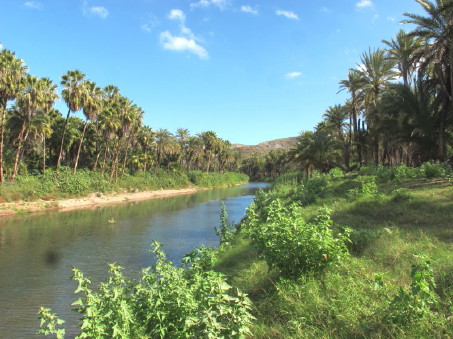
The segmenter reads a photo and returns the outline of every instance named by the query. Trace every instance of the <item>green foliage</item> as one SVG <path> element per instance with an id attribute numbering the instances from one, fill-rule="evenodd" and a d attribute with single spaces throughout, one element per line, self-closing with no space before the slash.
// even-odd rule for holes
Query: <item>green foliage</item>
<path id="1" fill-rule="evenodd" d="M 188 176 L 190 181 L 197 186 L 202 187 L 211 187 L 230 186 L 238 184 L 242 184 L 247 183 L 249 179 L 247 175 L 242 173 L 228 172 L 222 173 L 212 172 L 208 173 L 200 171 L 189 171 Z"/>
<path id="2" fill-rule="evenodd" d="M 444 177 L 448 175 L 452 175 L 453 171 L 451 167 L 447 163 L 433 162 L 424 162 L 420 167 L 420 172 L 424 177 L 429 178 Z"/>
<path id="3" fill-rule="evenodd" d="M 410 288 L 406 289 L 400 287 L 397 293 L 391 297 L 388 297 L 388 305 L 384 313 L 384 320 L 404 326 L 407 326 L 424 318 L 434 316 L 433 311 L 438 305 L 438 296 L 435 291 L 436 286 L 432 269 L 429 260 L 423 256 L 418 256 L 422 261 L 412 265 L 411 274 L 411 278 L 412 282 Z M 380 276 L 376 276 L 376 282 L 377 286 L 385 287 Z M 390 289 L 394 289 L 392 286 Z"/>
<path id="4" fill-rule="evenodd" d="M 336 167 L 336 168 L 331 169 L 328 173 L 329 176 L 333 178 L 336 178 L 344 176 L 344 174 L 342 170 L 340 168 Z"/>
<path id="5" fill-rule="evenodd" d="M 236 232 L 236 226 L 233 222 L 229 220 L 227 212 L 225 205 L 223 201 L 221 201 L 220 227 L 215 227 L 215 229 L 217 236 L 219 236 L 220 245 L 224 245 L 223 244 L 227 245 L 230 243 L 234 236 Z"/>
<path id="6" fill-rule="evenodd" d="M 347 254 L 348 230 L 334 234 L 329 209 L 325 208 L 320 209 L 317 216 L 310 222 L 306 222 L 302 216 L 302 207 L 294 203 L 287 207 L 282 206 L 281 200 L 277 199 L 269 204 L 265 222 L 261 221 L 256 209 L 256 205 L 252 204 L 247 213 L 246 229 L 253 243 L 271 268 L 276 268 L 283 277 L 296 278 L 305 273 L 320 272 L 329 265 L 338 262 Z"/>
<path id="7" fill-rule="evenodd" d="M 154 265 L 142 270 L 141 277 L 138 281 L 128 279 L 121 273 L 122 268 L 114 263 L 110 265 L 110 277 L 96 289 L 91 288 L 91 280 L 83 275 L 78 269 L 74 268 L 73 279 L 79 283 L 76 292 L 83 295 L 72 304 L 81 315 L 79 338 L 131 338 L 154 337 L 160 338 L 169 337 L 176 338 L 199 337 L 241 337 L 249 333 L 249 327 L 253 318 L 250 313 L 251 303 L 245 294 L 227 284 L 222 274 L 209 270 L 202 270 L 203 265 L 194 264 L 186 269 L 176 267 L 166 259 L 165 255 L 160 249 L 160 244 L 155 242 L 152 250 L 157 259 Z M 56 334 L 55 325 L 62 323 L 46 310 L 42 317 L 43 333 Z"/>
<path id="8" fill-rule="evenodd" d="M 54 335 L 58 339 L 63 339 L 65 335 L 65 328 L 56 328 L 65 322 L 59 318 L 57 314 L 52 313 L 50 309 L 48 308 L 41 307 L 38 313 L 38 317 L 40 320 L 40 326 L 42 329 L 38 331 L 38 334 L 50 335 Z"/>
<path id="9" fill-rule="evenodd" d="M 378 189 L 376 182 L 376 178 L 373 176 L 365 177 L 360 178 L 360 181 L 361 185 L 359 188 L 355 188 L 351 189 L 347 192 L 347 194 L 350 198 L 369 197 L 375 197 L 379 194 Z"/>
<path id="10" fill-rule="evenodd" d="M 294 199 L 299 201 L 305 205 L 312 204 L 316 202 L 322 196 L 330 181 L 330 177 L 327 175 L 316 173 L 310 177 L 303 180 L 297 188 L 296 195 L 298 196 Z"/>

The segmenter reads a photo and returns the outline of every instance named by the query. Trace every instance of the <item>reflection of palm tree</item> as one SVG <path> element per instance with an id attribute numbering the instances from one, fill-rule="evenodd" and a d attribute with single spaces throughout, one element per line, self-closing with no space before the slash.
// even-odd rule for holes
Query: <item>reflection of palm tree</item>
<path id="1" fill-rule="evenodd" d="M 61 142 L 59 154 L 57 160 L 56 167 L 56 171 L 60 165 L 63 149 L 64 140 L 66 132 L 68 122 L 69 118 L 71 112 L 75 112 L 79 110 L 83 107 L 83 101 L 86 96 L 85 91 L 84 82 L 83 82 L 85 75 L 81 72 L 77 70 L 68 71 L 68 72 L 62 76 L 61 84 L 65 87 L 62 92 L 62 97 L 67 105 L 68 107 L 68 111 L 66 119 L 64 124 L 61 138 Z"/>
<path id="2" fill-rule="evenodd" d="M 15 54 L 6 49 L 0 50 L 0 106 L 1 112 L 0 135 L 0 184 L 2 184 L 4 180 L 3 175 L 3 159 L 4 129 L 6 121 L 5 119 L 6 115 L 6 108 L 8 101 L 15 99 L 21 87 L 21 80 L 25 74 L 26 68 L 22 59 L 15 58 Z"/>
<path id="3" fill-rule="evenodd" d="M 423 42 L 419 47 L 417 51 L 417 55 L 420 66 L 420 71 L 427 72 L 435 83 L 438 88 L 437 93 L 442 103 L 438 118 L 439 122 L 438 143 L 438 155 L 442 160 L 446 156 L 445 133 L 447 121 L 453 114 L 453 36 L 452 32 L 453 28 L 453 2 L 450 0 L 436 0 L 435 2 L 425 1 L 418 1 L 427 13 L 427 17 L 414 14 L 404 14 L 409 18 L 403 22 L 413 24 L 417 26 L 411 35 L 417 37 Z"/>

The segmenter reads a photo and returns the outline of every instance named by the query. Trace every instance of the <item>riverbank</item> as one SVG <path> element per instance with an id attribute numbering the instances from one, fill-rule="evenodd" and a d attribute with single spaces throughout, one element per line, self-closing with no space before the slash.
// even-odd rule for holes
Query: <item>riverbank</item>
<path id="1" fill-rule="evenodd" d="M 452 314 L 453 230 L 453 178 L 450 173 L 439 171 L 439 177 L 430 172 L 400 166 L 395 168 L 365 168 L 357 175 L 340 176 L 332 175 L 319 175 L 309 179 L 302 179 L 290 175 L 276 181 L 271 190 L 256 197 L 254 206 L 249 208 L 247 221 L 241 225 L 241 231 L 229 244 L 219 248 L 214 269 L 226 275 L 228 283 L 248 294 L 254 305 L 255 322 L 251 327 L 251 337 L 307 338 L 328 337 L 371 337 L 449 337 L 453 332 Z"/>
<path id="2" fill-rule="evenodd" d="M 99 205 L 147 199 L 166 196 L 192 193 L 198 190 L 220 187 L 225 187 L 248 183 L 248 178 L 245 174 L 231 172 L 221 173 L 206 173 L 198 171 L 192 171 L 187 173 L 158 171 L 154 173 L 143 173 L 133 176 L 128 175 L 120 178 L 115 182 L 110 182 L 100 174 L 92 171 L 79 171 L 75 177 L 64 168 L 56 172 L 49 172 L 44 175 L 34 176 L 18 177 L 14 183 L 10 183 L 0 186 L 0 216 L 6 216 L 21 213 L 28 213 L 52 209 L 66 209 L 87 208 Z"/>
<path id="3" fill-rule="evenodd" d="M 0 217 L 5 216 L 14 215 L 20 213 L 29 213 L 52 209 L 65 210 L 84 208 L 89 208 L 107 204 L 122 203 L 132 201 L 136 201 L 169 196 L 194 193 L 199 190 L 204 190 L 209 188 L 191 187 L 180 189 L 170 189 L 129 193 L 111 194 L 93 193 L 83 198 L 74 198 L 59 200 L 43 200 L 41 199 L 29 202 L 25 201 L 21 201 L 5 203 L 0 203 Z"/>

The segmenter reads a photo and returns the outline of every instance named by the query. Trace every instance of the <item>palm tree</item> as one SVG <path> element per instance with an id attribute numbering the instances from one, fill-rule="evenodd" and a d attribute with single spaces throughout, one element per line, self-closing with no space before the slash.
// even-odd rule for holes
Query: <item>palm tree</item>
<path id="1" fill-rule="evenodd" d="M 394 70 L 394 61 L 386 57 L 384 50 L 378 49 L 373 52 L 369 51 L 364 53 L 361 58 L 362 65 L 360 65 L 361 70 L 360 70 L 366 82 L 363 88 L 365 97 L 365 102 L 367 113 L 367 124 L 369 129 L 373 136 L 375 164 L 379 165 L 379 145 L 380 141 L 379 122 L 379 117 L 376 110 L 378 97 L 381 91 L 388 85 L 389 81 L 393 80 L 397 74 Z"/>
<path id="2" fill-rule="evenodd" d="M 348 79 L 340 81 L 340 91 L 345 89 L 350 92 L 351 96 L 350 104 L 349 106 L 351 110 L 350 114 L 352 122 L 353 131 L 355 144 L 357 149 L 358 161 L 359 166 L 362 165 L 363 160 L 362 153 L 362 145 L 359 133 L 358 118 L 358 114 L 360 110 L 360 105 L 362 101 L 361 91 L 366 83 L 365 79 L 360 71 L 354 69 L 350 69 L 348 73 Z"/>
<path id="3" fill-rule="evenodd" d="M 417 0 L 427 13 L 427 17 L 419 15 L 404 13 L 409 19 L 402 22 L 416 25 L 415 30 L 409 35 L 417 37 L 423 42 L 419 47 L 417 54 L 420 65 L 420 71 L 427 73 L 436 83 L 438 88 L 437 92 L 442 101 L 439 117 L 438 144 L 438 158 L 445 159 L 446 154 L 445 135 L 447 126 L 447 120 L 453 116 L 453 0 L 437 0 L 434 2 L 426 0 Z"/>
<path id="4" fill-rule="evenodd" d="M 86 119 L 83 128 L 75 160 L 73 172 L 74 176 L 76 173 L 77 167 L 83 140 L 88 123 L 95 120 L 98 113 L 102 107 L 102 100 L 103 94 L 101 88 L 97 87 L 95 83 L 90 81 L 84 81 L 85 91 L 85 96 L 83 106 L 83 112 Z"/>
<path id="5" fill-rule="evenodd" d="M 60 149 L 56 165 L 56 171 L 59 168 L 63 151 L 63 147 L 66 130 L 69 118 L 71 112 L 75 112 L 79 110 L 83 107 L 84 102 L 83 102 L 86 97 L 84 83 L 85 74 L 84 74 L 78 70 L 68 71 L 68 72 L 62 76 L 61 84 L 65 87 L 62 92 L 62 96 L 64 100 L 68 107 L 68 111 L 66 119 L 63 128 L 62 132 Z"/>
<path id="6" fill-rule="evenodd" d="M 51 80 L 47 78 L 37 79 L 39 78 L 29 75 L 24 78 L 23 89 L 17 98 L 17 105 L 22 121 L 21 127 L 17 139 L 17 147 L 11 180 L 14 181 L 18 169 L 19 159 L 23 145 L 27 140 L 29 131 L 26 132 L 26 126 L 29 126 L 32 119 L 37 113 L 40 110 L 43 114 L 47 114 L 50 110 L 54 102 L 58 97 L 56 90 L 56 85 L 52 84 Z"/>
<path id="7" fill-rule="evenodd" d="M 414 72 L 416 68 L 415 58 L 417 50 L 419 49 L 421 43 L 420 39 L 416 38 L 412 35 L 408 34 L 403 30 L 401 30 L 396 34 L 396 39 L 392 39 L 391 41 L 383 40 L 381 41 L 390 47 L 386 49 L 389 55 L 389 58 L 393 60 L 396 64 L 400 73 L 400 75 L 403 79 L 403 84 L 406 86 L 410 85 L 410 81 Z"/>
<path id="8" fill-rule="evenodd" d="M 335 105 L 328 108 L 323 115 L 328 126 L 332 128 L 336 132 L 338 140 L 340 141 L 343 147 L 343 153 L 345 168 L 349 170 L 350 157 L 349 148 L 347 143 L 343 132 L 344 128 L 348 126 L 346 120 L 348 116 L 347 107 L 339 105 Z"/>
<path id="9" fill-rule="evenodd" d="M 27 69 L 23 63 L 23 60 L 16 58 L 14 53 L 6 49 L 2 49 L 0 52 L 0 108 L 1 112 L 0 135 L 0 184 L 3 184 L 4 179 L 3 176 L 3 156 L 4 132 L 6 112 L 6 108 L 8 101 L 15 99 L 20 90 L 22 79 L 25 74 Z"/>
<path id="10" fill-rule="evenodd" d="M 209 173 L 210 166 L 212 161 L 218 153 L 219 151 L 219 147 L 220 143 L 218 138 L 215 132 L 211 131 L 205 131 L 207 132 L 203 132 L 199 135 L 203 142 L 204 146 L 204 155 L 206 162 L 206 173 Z"/>
<path id="11" fill-rule="evenodd" d="M 46 140 L 50 137 L 52 132 L 51 125 L 51 116 L 41 111 L 32 118 L 31 124 L 30 128 L 33 135 L 35 135 L 36 139 L 40 140 L 41 144 L 42 152 L 42 173 L 45 173 L 46 167 Z"/>

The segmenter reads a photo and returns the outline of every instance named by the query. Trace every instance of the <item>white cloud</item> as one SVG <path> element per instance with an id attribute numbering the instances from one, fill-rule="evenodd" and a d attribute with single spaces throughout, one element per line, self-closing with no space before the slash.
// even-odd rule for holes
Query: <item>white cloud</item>
<path id="1" fill-rule="evenodd" d="M 197 44 L 197 42 L 193 39 L 188 38 L 183 36 L 176 36 L 172 35 L 169 31 L 165 31 L 160 34 L 160 38 L 163 48 L 167 50 L 180 51 L 180 52 L 187 51 L 198 56 L 201 59 L 208 59 L 209 57 L 207 50 L 203 47 Z"/>
<path id="2" fill-rule="evenodd" d="M 38 2 L 34 1 L 26 1 L 25 3 L 24 1 L 24 6 L 30 9 L 33 9 L 38 10 L 42 8 L 42 4 Z"/>
<path id="3" fill-rule="evenodd" d="M 332 10 L 324 6 L 320 9 L 320 12 L 327 13 L 332 13 Z"/>
<path id="4" fill-rule="evenodd" d="M 195 3 L 191 3 L 191 7 L 193 8 L 198 7 L 208 7 L 212 5 L 216 6 L 221 9 L 223 9 L 226 7 L 228 0 L 199 0 L 199 1 Z"/>
<path id="5" fill-rule="evenodd" d="M 109 12 L 105 7 L 101 6 L 93 6 L 89 7 L 87 1 L 84 1 L 83 3 L 82 10 L 85 16 L 95 16 L 99 17 L 103 19 L 106 19 L 109 14 Z"/>
<path id="6" fill-rule="evenodd" d="M 248 5 L 244 5 L 246 6 L 241 6 L 241 11 L 247 13 L 253 14 L 254 15 L 258 15 L 258 10 L 254 9 L 250 6 Z"/>
<path id="7" fill-rule="evenodd" d="M 0 43 L 0 50 L 3 49 L 3 45 L 4 44 Z"/>
<path id="8" fill-rule="evenodd" d="M 285 77 L 289 79 L 297 78 L 298 77 L 302 75 L 302 73 L 300 72 L 290 72 L 286 74 L 285 73 Z"/>
<path id="9" fill-rule="evenodd" d="M 276 10 L 276 15 L 280 15 L 284 16 L 289 19 L 299 20 L 299 19 L 298 15 L 293 12 L 284 10 Z"/>
<path id="10" fill-rule="evenodd" d="M 139 27 L 145 32 L 150 33 L 152 32 L 152 28 L 150 24 L 143 24 Z"/>
<path id="11" fill-rule="evenodd" d="M 185 15 L 183 11 L 178 9 L 172 9 L 168 15 L 168 18 L 174 20 L 178 20 L 182 22 L 185 22 Z"/>
<path id="12" fill-rule="evenodd" d="M 389 17 L 391 16 L 387 17 L 387 20 L 391 22 L 395 22 L 397 20 L 393 17 Z"/>
<path id="13" fill-rule="evenodd" d="M 356 3 L 356 7 L 360 9 L 362 8 L 371 7 L 373 6 L 373 4 L 371 0 L 361 0 Z"/>

